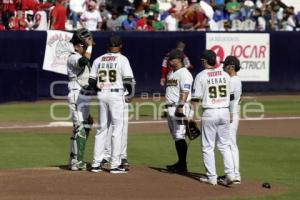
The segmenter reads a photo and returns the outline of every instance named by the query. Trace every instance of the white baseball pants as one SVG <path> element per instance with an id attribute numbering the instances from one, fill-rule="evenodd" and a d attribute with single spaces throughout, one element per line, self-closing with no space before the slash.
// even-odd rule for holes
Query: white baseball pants
<path id="1" fill-rule="evenodd" d="M 168 124 L 172 138 L 176 141 L 183 139 L 185 139 L 186 128 L 184 124 L 177 120 L 180 120 L 176 117 L 175 116 L 176 107 L 175 105 L 173 106 L 167 107 L 167 118 Z M 183 108 L 183 113 L 187 116 L 189 116 L 190 108 L 191 107 L 187 104 L 185 104 Z"/>
<path id="2" fill-rule="evenodd" d="M 202 116 L 202 150 L 204 163 L 206 170 L 206 174 L 210 180 L 215 181 L 217 180 L 217 176 L 215 162 L 215 156 L 214 152 L 215 144 L 216 142 L 218 148 L 221 153 L 223 159 L 224 169 L 224 173 L 231 178 L 233 178 L 233 162 L 231 153 L 230 148 L 230 132 L 229 134 L 230 119 L 229 108 L 221 108 L 219 109 L 204 109 Z"/>
<path id="3" fill-rule="evenodd" d="M 234 167 L 234 175 L 236 180 L 241 180 L 241 177 L 239 169 L 239 151 L 237 143 L 237 132 L 239 123 L 240 113 L 233 113 L 231 125 L 230 123 L 230 148 L 232 156 Z"/>
<path id="4" fill-rule="evenodd" d="M 94 149 L 93 162 L 92 167 L 99 167 L 100 163 L 104 157 L 104 152 L 105 146 L 108 136 L 109 130 L 109 126 L 112 125 L 111 148 L 111 168 L 117 168 L 121 163 L 121 150 L 122 138 L 124 126 L 124 117 L 126 113 L 125 110 L 125 102 L 124 98 L 123 91 L 117 92 L 113 92 L 109 90 L 105 90 L 97 93 L 98 102 L 99 104 L 98 108 L 99 116 L 99 126 L 96 131 Z"/>
<path id="5" fill-rule="evenodd" d="M 128 103 L 125 103 L 124 106 L 124 125 L 122 137 L 121 157 L 121 159 L 127 159 L 127 153 L 128 135 Z M 106 160 L 110 161 L 111 157 L 111 144 L 112 126 L 109 126 L 109 131 L 107 139 L 105 146 L 105 150 L 104 157 Z"/>

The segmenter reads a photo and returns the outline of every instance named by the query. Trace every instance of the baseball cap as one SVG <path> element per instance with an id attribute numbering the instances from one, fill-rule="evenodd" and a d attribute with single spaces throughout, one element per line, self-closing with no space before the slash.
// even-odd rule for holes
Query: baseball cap
<path id="1" fill-rule="evenodd" d="M 122 41 L 120 37 L 121 36 L 116 35 L 112 35 L 109 40 L 108 46 L 111 47 L 120 47 L 122 45 Z"/>
<path id="2" fill-rule="evenodd" d="M 224 66 L 233 65 L 235 68 L 237 72 L 240 68 L 240 61 L 234 56 L 227 56 L 224 61 L 220 62 L 224 64 Z"/>
<path id="3" fill-rule="evenodd" d="M 178 59 L 183 59 L 184 57 L 184 56 L 183 52 L 177 49 L 173 49 L 169 54 L 168 58 L 169 60 Z"/>
<path id="4" fill-rule="evenodd" d="M 200 58 L 206 60 L 207 62 L 210 66 L 214 66 L 216 63 L 216 53 L 214 51 L 210 50 L 205 50 L 203 53 L 202 57 Z"/>

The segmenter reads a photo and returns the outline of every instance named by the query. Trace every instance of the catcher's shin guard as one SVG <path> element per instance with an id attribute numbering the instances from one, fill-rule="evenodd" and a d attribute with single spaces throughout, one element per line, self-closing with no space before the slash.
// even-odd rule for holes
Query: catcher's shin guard
<path id="1" fill-rule="evenodd" d="M 70 158 L 71 160 L 70 165 L 75 164 L 78 162 L 83 161 L 84 154 L 87 137 L 87 133 L 84 127 L 81 125 L 74 128 L 73 135 L 71 138 L 71 149 Z"/>

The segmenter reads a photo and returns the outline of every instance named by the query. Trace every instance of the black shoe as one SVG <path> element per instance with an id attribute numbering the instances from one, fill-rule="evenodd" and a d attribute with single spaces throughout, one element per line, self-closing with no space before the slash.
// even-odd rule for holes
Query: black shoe
<path id="1" fill-rule="evenodd" d="M 121 165 L 116 168 L 114 168 L 110 169 L 110 173 L 116 174 L 123 173 L 127 173 L 128 171 L 129 170 L 125 168 Z"/>
<path id="2" fill-rule="evenodd" d="M 177 162 L 178 163 L 176 163 L 172 165 L 168 165 L 166 166 L 167 170 L 171 171 L 175 173 L 186 173 L 188 171 L 187 168 L 186 164 L 181 164 Z"/>
<path id="3" fill-rule="evenodd" d="M 103 171 L 101 167 L 99 166 L 97 167 L 91 167 L 90 171 L 96 173 L 102 172 Z"/>
<path id="4" fill-rule="evenodd" d="M 124 159 L 121 159 L 121 166 L 127 170 L 128 172 L 129 168 L 129 164 L 127 159 L 126 158 L 122 158 Z"/>

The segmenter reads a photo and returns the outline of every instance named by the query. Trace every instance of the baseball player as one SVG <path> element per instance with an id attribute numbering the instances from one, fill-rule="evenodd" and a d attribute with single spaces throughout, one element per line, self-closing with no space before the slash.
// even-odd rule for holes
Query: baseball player
<path id="1" fill-rule="evenodd" d="M 122 137 L 121 152 L 121 166 L 126 169 L 129 170 L 129 164 L 127 158 L 127 152 L 128 134 L 128 102 L 125 101 L 124 118 L 124 125 Z M 104 157 L 102 161 L 101 162 L 101 167 L 105 167 L 108 165 L 109 165 L 111 158 L 111 138 L 110 140 L 112 133 L 112 127 L 110 124 L 109 129 L 108 138 L 105 144 L 104 155 Z M 125 94 L 126 96 L 126 91 Z"/>
<path id="2" fill-rule="evenodd" d="M 217 142 L 218 149 L 220 150 L 223 160 L 225 176 L 220 182 L 222 184 L 231 185 L 234 177 L 232 156 L 230 150 L 230 136 L 229 132 L 230 120 L 229 110 L 230 94 L 230 78 L 228 74 L 221 69 L 217 69 L 213 66 L 216 64 L 216 53 L 210 50 L 205 50 L 202 56 L 201 61 L 204 68 L 196 77 L 193 85 L 192 104 L 193 110 L 195 111 L 200 101 L 202 101 L 202 106 L 203 110 L 202 117 L 202 150 L 204 163 L 207 177 L 201 177 L 200 181 L 213 185 L 217 185 L 217 176 L 215 164 L 215 157 L 214 152 L 215 142 Z"/>
<path id="3" fill-rule="evenodd" d="M 120 36 L 114 35 L 110 37 L 108 45 L 108 53 L 105 54 L 96 59 L 93 63 L 89 81 L 90 85 L 98 91 L 97 96 L 99 104 L 99 127 L 97 130 L 95 137 L 95 143 L 92 167 L 91 172 L 102 172 L 100 164 L 104 157 L 104 149 L 108 134 L 108 127 L 112 125 L 112 132 L 111 141 L 111 156 L 110 173 L 126 173 L 127 171 L 121 164 L 122 138 L 124 125 L 125 123 L 124 119 L 126 111 L 125 110 L 125 98 L 129 100 L 134 94 L 134 79 L 132 70 L 128 60 L 125 56 L 120 53 L 122 46 L 122 42 Z M 126 97 L 124 95 L 125 89 L 129 93 Z"/>
<path id="4" fill-rule="evenodd" d="M 227 56 L 224 62 L 223 63 L 223 69 L 228 73 L 231 78 L 230 80 L 231 82 L 230 103 L 229 108 L 231 117 L 230 130 L 230 140 L 231 138 L 230 148 L 233 160 L 234 166 L 234 179 L 233 183 L 236 184 L 240 184 L 241 182 L 241 177 L 239 169 L 239 152 L 236 139 L 239 122 L 240 114 L 240 100 L 242 92 L 242 85 L 241 81 L 237 75 L 237 73 L 240 69 L 240 63 L 238 59 L 234 56 Z"/>
<path id="5" fill-rule="evenodd" d="M 189 116 L 190 107 L 189 102 L 191 98 L 191 89 L 193 81 L 193 77 L 187 68 L 183 66 L 184 55 L 182 51 L 175 49 L 170 52 L 168 57 L 168 61 L 172 67 L 172 71 L 167 75 L 166 86 L 166 111 L 169 129 L 174 140 L 178 158 L 178 160 L 175 164 L 166 166 L 168 170 L 178 173 L 182 173 L 187 172 L 187 165 L 186 161 L 187 153 L 187 144 L 185 138 L 185 126 L 184 122 L 180 119 L 184 116 Z"/>
<path id="6" fill-rule="evenodd" d="M 89 81 L 90 67 L 89 60 L 91 56 L 92 50 L 93 41 L 92 34 L 86 29 L 82 28 L 75 33 L 70 41 L 73 44 L 75 51 L 70 54 L 67 61 L 67 69 L 69 81 L 68 86 L 69 92 L 68 99 L 70 110 L 72 114 L 73 128 L 73 133 L 71 139 L 71 143 L 69 165 L 70 170 L 86 170 L 86 163 L 83 161 L 86 141 L 92 124 L 92 120 L 89 114 L 89 97 L 85 95 L 87 94 L 89 90 L 88 79 Z"/>
<path id="7" fill-rule="evenodd" d="M 169 60 L 169 56 L 170 52 L 168 53 L 167 53 L 163 60 L 161 70 L 161 74 L 160 85 L 163 86 L 165 85 L 166 79 L 167 74 L 171 71 L 172 71 L 172 67 L 170 65 Z M 193 67 L 190 62 L 189 58 L 184 54 L 183 63 L 184 67 L 188 68 L 190 71 Z M 176 46 L 176 49 L 182 52 L 184 51 L 185 47 L 185 43 L 179 41 Z"/>

